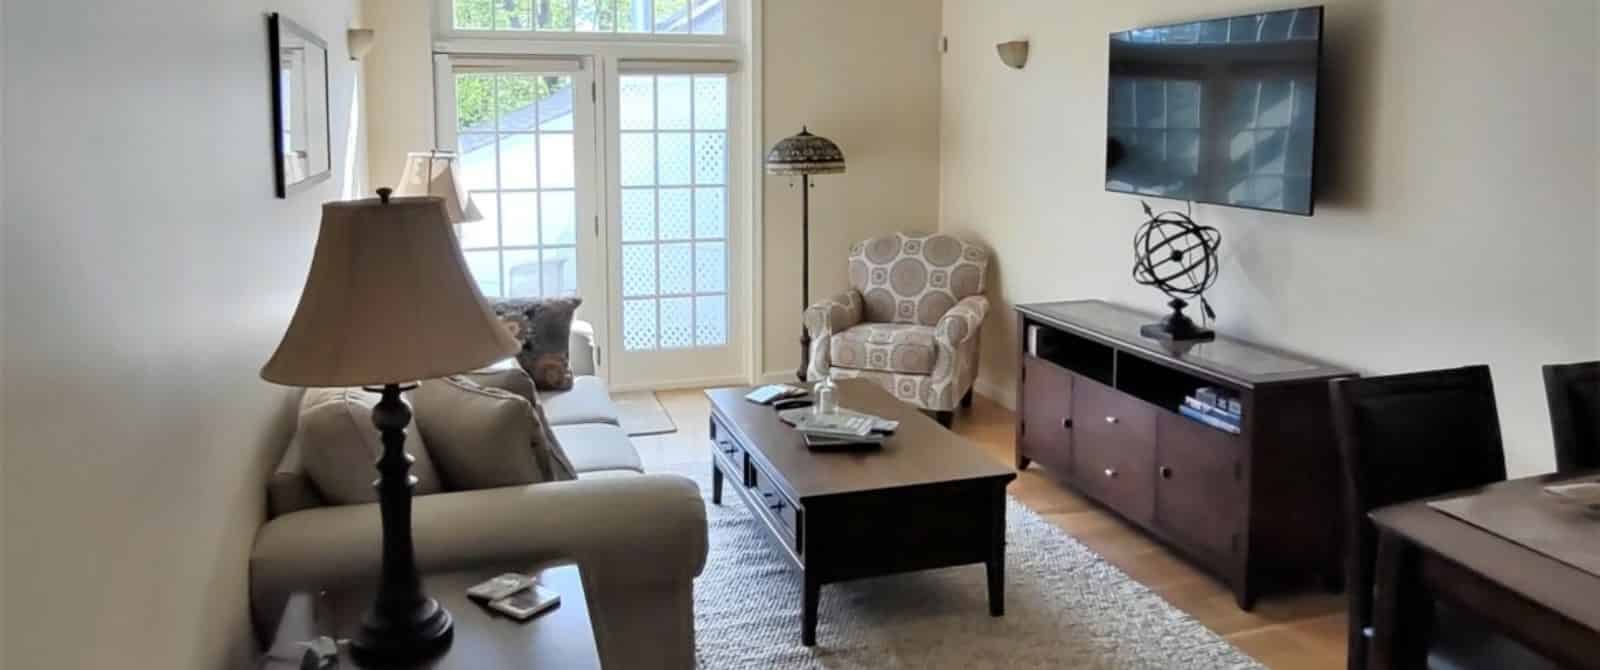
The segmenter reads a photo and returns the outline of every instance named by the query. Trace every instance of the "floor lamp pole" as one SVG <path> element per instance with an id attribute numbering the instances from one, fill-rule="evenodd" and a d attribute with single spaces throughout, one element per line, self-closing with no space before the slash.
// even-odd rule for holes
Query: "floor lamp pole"
<path id="1" fill-rule="evenodd" d="M 809 294 L 809 192 L 810 188 L 809 175 L 802 174 L 802 293 L 801 356 L 797 376 L 799 382 L 806 382 L 808 364 L 812 339 L 804 322 L 805 311 L 810 307 Z"/>

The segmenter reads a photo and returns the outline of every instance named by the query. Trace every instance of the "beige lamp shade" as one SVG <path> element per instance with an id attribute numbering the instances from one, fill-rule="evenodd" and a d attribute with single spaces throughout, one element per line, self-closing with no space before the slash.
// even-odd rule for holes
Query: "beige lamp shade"
<path id="1" fill-rule="evenodd" d="M 408 155 L 399 185 L 395 188 L 395 196 L 435 196 L 443 199 L 451 224 L 480 221 L 483 217 L 471 198 L 459 173 L 457 156 L 453 152 L 435 151 L 431 152 L 413 152 Z"/>
<path id="2" fill-rule="evenodd" d="M 260 373 L 268 381 L 289 386 L 338 387 L 408 383 L 477 369 L 514 354 L 520 346 L 491 310 L 473 282 L 439 197 L 398 198 L 325 203 L 322 224 L 308 278 L 296 311 L 281 344 Z"/>

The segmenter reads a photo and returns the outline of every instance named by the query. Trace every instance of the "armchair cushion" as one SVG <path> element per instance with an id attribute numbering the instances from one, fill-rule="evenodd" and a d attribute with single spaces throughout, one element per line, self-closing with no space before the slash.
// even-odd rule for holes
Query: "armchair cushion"
<path id="1" fill-rule="evenodd" d="M 831 340 L 830 356 L 834 367 L 908 374 L 928 375 L 933 373 L 938 355 L 935 339 L 935 327 L 905 324 L 870 323 L 856 326 L 834 334 Z"/>
<path id="2" fill-rule="evenodd" d="M 813 378 L 824 376 L 831 366 L 830 352 L 832 335 L 850 328 L 860 323 L 863 316 L 863 302 L 859 292 L 851 290 L 818 302 L 807 308 L 804 314 L 804 325 L 812 340 L 808 363 L 808 374 Z"/>

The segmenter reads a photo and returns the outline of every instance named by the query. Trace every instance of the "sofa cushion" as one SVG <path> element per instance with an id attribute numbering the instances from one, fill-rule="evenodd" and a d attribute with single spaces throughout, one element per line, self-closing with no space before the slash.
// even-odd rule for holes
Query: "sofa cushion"
<path id="1" fill-rule="evenodd" d="M 325 501 L 336 506 L 377 502 L 377 494 L 372 485 L 378 476 L 373 464 L 383 451 L 379 432 L 372 423 L 371 413 L 381 396 L 359 389 L 310 389 L 302 398 L 296 432 L 298 455 L 310 480 Z M 406 427 L 406 452 L 415 459 L 410 473 L 419 480 L 414 492 L 419 495 L 442 491 L 441 482 L 417 422 Z"/>
<path id="2" fill-rule="evenodd" d="M 616 478 L 637 477 L 643 475 L 639 471 L 628 469 L 617 469 L 615 470 L 599 470 L 580 473 L 578 479 L 583 480 L 606 479 Z"/>
<path id="3" fill-rule="evenodd" d="M 592 376 L 576 377 L 572 389 L 563 391 L 541 391 L 538 395 L 545 414 L 552 426 L 557 426 L 600 423 L 620 426 L 620 419 L 616 409 L 610 398 L 609 391 L 603 379 Z"/>
<path id="4" fill-rule="evenodd" d="M 629 470 L 642 473 L 642 466 L 637 452 L 625 431 L 615 425 L 601 424 L 584 424 L 580 425 L 555 426 L 554 431 L 579 475 L 593 472 L 611 470 Z"/>
<path id="5" fill-rule="evenodd" d="M 575 474 L 558 444 L 550 442 L 531 403 L 511 392 L 480 386 L 463 377 L 425 380 L 414 393 L 418 428 L 430 444 L 443 479 L 453 490 L 475 490 L 575 478 Z"/>
<path id="6" fill-rule="evenodd" d="M 852 369 L 907 374 L 929 375 L 933 372 L 938 353 L 935 343 L 935 327 L 921 325 L 880 323 L 868 323 L 855 326 L 835 334 L 830 338 L 830 357 L 833 366 Z"/>

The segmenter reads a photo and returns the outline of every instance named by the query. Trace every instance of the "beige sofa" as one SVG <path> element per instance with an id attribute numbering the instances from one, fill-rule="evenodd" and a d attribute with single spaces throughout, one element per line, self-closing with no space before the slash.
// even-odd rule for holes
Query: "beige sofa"
<path id="1" fill-rule="evenodd" d="M 591 329 L 580 322 L 573 327 L 572 358 L 577 381 L 571 392 L 541 393 L 541 402 L 560 442 L 580 475 L 576 481 L 421 496 L 413 501 L 413 532 L 419 566 L 424 573 L 486 568 L 516 570 L 557 559 L 573 560 L 580 566 L 602 661 L 610 668 L 692 668 L 695 664 L 691 582 L 703 569 L 708 551 L 705 508 L 695 483 L 681 476 L 644 474 L 636 451 L 620 426 L 604 381 L 595 374 Z M 298 445 L 292 439 L 269 487 L 269 520 L 258 532 L 250 561 L 253 610 L 264 640 L 269 639 L 286 600 L 293 592 L 374 580 L 379 571 L 381 528 L 377 505 L 326 506 L 301 468 Z"/>

